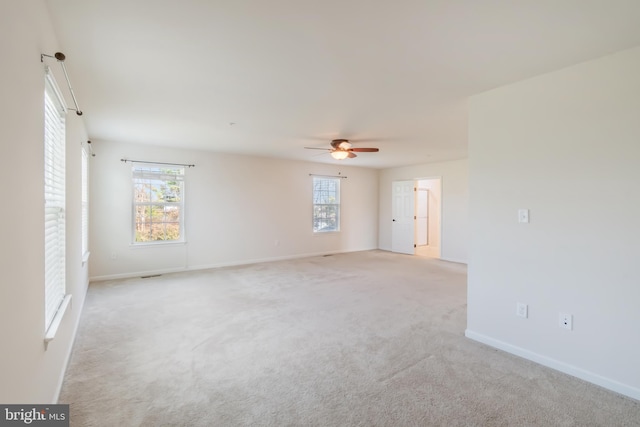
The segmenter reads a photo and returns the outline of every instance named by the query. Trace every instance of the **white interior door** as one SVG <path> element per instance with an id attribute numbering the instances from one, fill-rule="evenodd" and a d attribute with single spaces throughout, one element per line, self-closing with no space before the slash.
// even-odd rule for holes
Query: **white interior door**
<path id="1" fill-rule="evenodd" d="M 393 181 L 392 186 L 392 252 L 409 254 L 413 255 L 415 252 L 414 244 L 415 226 L 414 222 L 415 208 L 414 181 Z"/>
<path id="2" fill-rule="evenodd" d="M 417 246 L 424 246 L 428 244 L 428 205 L 429 191 L 425 188 L 418 188 L 416 192 L 416 242 Z"/>

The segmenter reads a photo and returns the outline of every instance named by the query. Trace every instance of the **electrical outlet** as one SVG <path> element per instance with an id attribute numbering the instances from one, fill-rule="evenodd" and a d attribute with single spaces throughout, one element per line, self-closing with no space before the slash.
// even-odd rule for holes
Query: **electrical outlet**
<path id="1" fill-rule="evenodd" d="M 112 252 L 110 256 L 111 260 L 116 260 L 118 257 L 116 252 Z"/>
<path id="2" fill-rule="evenodd" d="M 559 316 L 559 325 L 560 327 L 568 330 L 572 330 L 572 315 L 570 314 L 564 313 L 560 313 Z"/>
<path id="3" fill-rule="evenodd" d="M 519 209 L 518 212 L 518 222 L 521 223 L 529 223 L 529 210 L 527 209 Z"/>
<path id="4" fill-rule="evenodd" d="M 529 317 L 528 316 L 528 305 L 523 303 L 517 303 L 517 310 L 516 312 L 517 316 L 525 318 Z"/>

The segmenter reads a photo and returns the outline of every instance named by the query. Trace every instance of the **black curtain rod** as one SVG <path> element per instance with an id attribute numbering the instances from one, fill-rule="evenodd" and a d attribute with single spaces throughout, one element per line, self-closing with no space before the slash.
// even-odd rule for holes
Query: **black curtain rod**
<path id="1" fill-rule="evenodd" d="M 314 174 L 310 173 L 309 176 L 329 177 L 332 178 L 340 178 L 347 179 L 347 176 L 335 175 L 316 174 Z"/>
<path id="2" fill-rule="evenodd" d="M 157 162 L 149 161 L 133 160 L 125 159 L 121 159 L 122 162 L 141 163 L 150 164 L 169 165 L 176 166 L 195 167 L 195 164 L 189 164 L 173 163 Z"/>

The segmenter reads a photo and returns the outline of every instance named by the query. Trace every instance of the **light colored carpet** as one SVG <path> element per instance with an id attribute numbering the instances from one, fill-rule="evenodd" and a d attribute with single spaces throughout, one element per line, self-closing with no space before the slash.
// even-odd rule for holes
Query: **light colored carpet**
<path id="1" fill-rule="evenodd" d="M 90 288 L 70 364 L 59 402 L 70 403 L 72 426 L 545 426 L 640 426 L 639 402 L 464 338 L 466 311 L 466 268 L 462 265 L 380 251 L 371 251 L 167 275 L 159 277 L 94 283 Z"/>

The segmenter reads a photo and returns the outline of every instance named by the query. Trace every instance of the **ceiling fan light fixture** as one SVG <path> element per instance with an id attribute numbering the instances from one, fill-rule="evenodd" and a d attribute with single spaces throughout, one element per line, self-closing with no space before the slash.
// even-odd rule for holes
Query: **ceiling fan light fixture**
<path id="1" fill-rule="evenodd" d="M 330 153 L 333 158 L 338 160 L 342 160 L 348 157 L 349 153 L 348 151 L 335 150 Z"/>
<path id="2" fill-rule="evenodd" d="M 366 148 L 362 147 L 352 148 L 352 144 L 346 139 L 333 139 L 330 144 L 331 148 L 307 147 L 303 147 L 306 149 L 327 150 L 333 159 L 339 160 L 343 160 L 349 158 L 353 158 L 357 157 L 356 152 L 377 152 L 380 150 L 377 148 Z"/>

